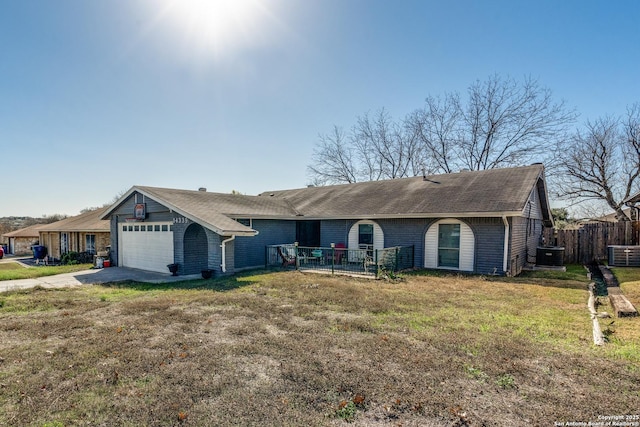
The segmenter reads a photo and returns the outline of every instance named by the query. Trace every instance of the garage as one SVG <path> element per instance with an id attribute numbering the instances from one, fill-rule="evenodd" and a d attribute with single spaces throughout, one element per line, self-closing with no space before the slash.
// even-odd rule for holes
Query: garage
<path id="1" fill-rule="evenodd" d="M 167 273 L 168 271 L 167 265 L 174 262 L 173 224 L 170 222 L 146 222 L 144 223 L 128 223 L 120 225 L 118 235 L 119 247 L 118 256 L 119 265 L 134 268 L 158 272 Z"/>

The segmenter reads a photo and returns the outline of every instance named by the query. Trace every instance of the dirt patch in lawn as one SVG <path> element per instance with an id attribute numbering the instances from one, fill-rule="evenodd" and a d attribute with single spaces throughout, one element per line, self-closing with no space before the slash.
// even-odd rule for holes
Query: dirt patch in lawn
<path id="1" fill-rule="evenodd" d="M 138 290 L 133 286 L 24 291 L 3 295 L 0 318 L 0 424 L 7 425 L 281 425 L 400 425 L 407 426 L 546 425 L 569 421 L 598 421 L 598 416 L 629 414 L 640 408 L 640 356 L 633 351 L 617 354 L 591 345 L 590 320 L 586 310 L 586 290 L 521 283 L 494 282 L 472 277 L 409 277 L 397 283 L 286 272 L 251 276 L 231 290 L 220 291 L 214 283 L 195 289 Z"/>

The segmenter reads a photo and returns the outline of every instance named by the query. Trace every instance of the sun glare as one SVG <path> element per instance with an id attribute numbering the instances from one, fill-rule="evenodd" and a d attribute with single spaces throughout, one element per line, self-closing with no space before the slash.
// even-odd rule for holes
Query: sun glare
<path id="1" fill-rule="evenodd" d="M 172 31 L 181 36 L 190 49 L 212 52 L 218 54 L 243 46 L 261 42 L 258 27 L 265 14 L 264 6 L 260 0 L 167 0 L 160 16 L 161 21 L 168 24 L 172 27 Z"/>

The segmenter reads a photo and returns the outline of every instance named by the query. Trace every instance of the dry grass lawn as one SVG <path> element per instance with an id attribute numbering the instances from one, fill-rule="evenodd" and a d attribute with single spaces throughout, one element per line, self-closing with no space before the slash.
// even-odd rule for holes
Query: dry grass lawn
<path id="1" fill-rule="evenodd" d="M 47 266 L 41 265 L 33 267 L 26 267 L 19 263 L 8 260 L 0 263 L 0 281 L 34 278 L 54 275 L 73 272 L 80 271 L 92 268 L 92 264 L 82 264 L 53 266 Z"/>
<path id="2" fill-rule="evenodd" d="M 291 272 L 256 272 L 233 278 L 156 286 L 132 283 L 56 290 L 37 289 L 0 294 L 0 425 L 52 426 L 263 426 L 342 426 L 499 426 L 552 425 L 556 422 L 597 421 L 598 417 L 639 413 L 640 409 L 640 351 L 637 344 L 640 319 L 624 319 L 620 330 L 604 318 L 602 326 L 609 329 L 610 343 L 603 347 L 593 347 L 585 281 L 530 278 L 490 280 L 479 277 L 408 275 L 399 283 Z"/>

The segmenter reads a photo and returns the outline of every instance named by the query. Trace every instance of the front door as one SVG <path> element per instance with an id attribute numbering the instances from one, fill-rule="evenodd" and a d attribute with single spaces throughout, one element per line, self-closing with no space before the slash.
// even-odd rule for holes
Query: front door
<path id="1" fill-rule="evenodd" d="M 320 221 L 314 220 L 307 221 L 296 221 L 296 240 L 300 246 L 305 247 L 320 247 L 321 243 L 320 230 Z"/>

